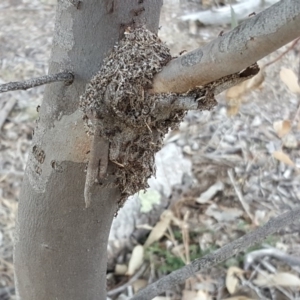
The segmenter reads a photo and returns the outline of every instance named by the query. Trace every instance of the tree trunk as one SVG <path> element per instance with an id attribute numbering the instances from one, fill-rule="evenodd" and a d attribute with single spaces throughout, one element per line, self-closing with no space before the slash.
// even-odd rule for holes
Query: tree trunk
<path id="1" fill-rule="evenodd" d="M 81 113 L 78 108 L 80 95 L 84 93 L 86 84 L 100 68 L 103 60 L 115 44 L 122 36 L 126 25 L 143 24 L 152 31 L 157 32 L 162 0 L 102 0 L 76 1 L 59 0 L 57 7 L 55 32 L 49 70 L 50 74 L 66 70 L 74 72 L 75 78 L 73 84 L 69 86 L 59 83 L 48 85 L 45 91 L 43 103 L 40 109 L 40 116 L 37 123 L 25 174 L 20 199 L 16 231 L 14 259 L 16 286 L 18 297 L 23 300 L 85 300 L 106 299 L 107 240 L 111 224 L 120 196 L 119 190 L 115 187 L 94 186 L 91 207 L 85 209 L 84 194 L 85 172 L 91 142 L 85 131 Z M 109 164 L 108 173 L 115 167 Z M 114 176 L 110 175 L 111 182 L 114 182 Z"/>

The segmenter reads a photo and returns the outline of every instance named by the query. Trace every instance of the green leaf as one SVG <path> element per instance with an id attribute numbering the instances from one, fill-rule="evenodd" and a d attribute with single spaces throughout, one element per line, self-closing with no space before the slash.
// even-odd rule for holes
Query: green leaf
<path id="1" fill-rule="evenodd" d="M 160 203 L 161 196 L 160 193 L 155 190 L 151 189 L 149 189 L 145 192 L 139 192 L 139 194 L 138 195 L 141 201 L 141 211 L 142 213 L 146 213 L 152 210 L 153 206 Z"/>

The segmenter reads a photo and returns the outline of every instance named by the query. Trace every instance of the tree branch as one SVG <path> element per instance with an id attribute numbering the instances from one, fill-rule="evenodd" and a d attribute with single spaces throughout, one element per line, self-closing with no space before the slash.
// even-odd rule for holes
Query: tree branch
<path id="1" fill-rule="evenodd" d="M 170 113 L 170 110 L 174 111 L 203 110 L 208 110 L 215 106 L 217 102 L 214 97 L 224 91 L 244 81 L 249 79 L 258 74 L 260 69 L 256 63 L 249 67 L 244 70 L 221 78 L 215 81 L 204 86 L 197 86 L 192 90 L 187 93 L 179 95 L 173 93 L 167 95 L 163 94 L 162 95 L 161 99 L 157 101 L 154 111 L 152 113 L 153 118 L 157 119 L 167 119 Z"/>
<path id="2" fill-rule="evenodd" d="M 270 220 L 263 226 L 253 231 L 234 241 L 214 252 L 199 259 L 194 260 L 192 263 L 178 270 L 177 270 L 166 276 L 137 293 L 131 300 L 150 300 L 164 292 L 164 291 L 173 289 L 178 284 L 183 282 L 197 272 L 205 270 L 219 263 L 224 261 L 240 252 L 245 250 L 251 246 L 264 240 L 268 236 L 289 225 L 296 221 L 299 221 L 300 207 L 297 207 L 277 217 Z"/>
<path id="3" fill-rule="evenodd" d="M 20 82 L 12 82 L 5 84 L 1 84 L 0 87 L 0 93 L 11 91 L 20 90 L 27 90 L 27 89 L 42 85 L 60 81 L 65 81 L 66 85 L 68 85 L 72 83 L 74 79 L 74 75 L 72 73 L 68 72 L 62 72 L 60 73 L 48 75 L 43 76 Z"/>
<path id="4" fill-rule="evenodd" d="M 183 93 L 197 86 L 206 84 L 228 75 L 238 72 L 291 41 L 300 36 L 300 0 L 285 0 L 277 3 L 255 16 L 251 17 L 233 30 L 217 38 L 203 47 L 187 53 L 171 61 L 154 78 L 151 93 L 165 93 L 170 92 L 179 93 Z"/>

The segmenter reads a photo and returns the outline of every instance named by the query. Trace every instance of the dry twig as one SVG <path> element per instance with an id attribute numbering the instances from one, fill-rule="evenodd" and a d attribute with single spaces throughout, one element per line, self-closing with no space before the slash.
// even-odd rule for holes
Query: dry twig
<path id="1" fill-rule="evenodd" d="M 74 75 L 72 73 L 68 72 L 62 72 L 55 74 L 47 75 L 39 77 L 24 81 L 16 82 L 12 82 L 0 85 L 0 93 L 11 91 L 20 90 L 27 90 L 27 89 L 42 85 L 60 81 L 63 81 L 68 85 L 72 83 L 74 79 Z"/>
<path id="2" fill-rule="evenodd" d="M 148 266 L 145 264 L 143 264 L 141 268 L 137 271 L 135 275 L 134 275 L 124 284 L 118 287 L 107 292 L 107 296 L 112 296 L 116 294 L 121 292 L 131 285 L 137 280 L 140 278 L 147 268 Z"/>
<path id="3" fill-rule="evenodd" d="M 5 104 L 3 108 L 1 108 L 0 115 L 0 131 L 5 121 L 12 110 L 14 106 L 15 105 L 17 100 L 14 98 L 10 98 Z"/>
<path id="4" fill-rule="evenodd" d="M 245 257 L 244 266 L 245 269 L 247 270 L 254 261 L 262 257 L 268 256 L 275 257 L 275 258 L 283 261 L 291 266 L 300 266 L 300 260 L 298 257 L 292 256 L 281 251 L 275 248 L 272 248 L 268 249 L 263 249 L 251 252 Z"/>
<path id="5" fill-rule="evenodd" d="M 228 175 L 231 182 L 237 195 L 239 200 L 242 205 L 242 206 L 253 223 L 254 219 L 249 209 L 249 205 L 245 202 L 243 195 L 234 178 L 232 170 L 228 170 Z"/>
<path id="6" fill-rule="evenodd" d="M 262 241 L 268 236 L 284 227 L 288 226 L 294 222 L 299 221 L 300 207 L 298 207 L 279 216 L 270 220 L 263 226 L 230 243 L 216 251 L 199 259 L 194 260 L 192 263 L 180 269 L 173 272 L 167 276 L 148 286 L 131 299 L 134 300 L 149 300 L 164 292 L 164 291 L 173 289 L 176 285 L 181 283 L 190 277 L 195 275 L 195 273 L 209 268 L 231 257 L 253 245 Z"/>

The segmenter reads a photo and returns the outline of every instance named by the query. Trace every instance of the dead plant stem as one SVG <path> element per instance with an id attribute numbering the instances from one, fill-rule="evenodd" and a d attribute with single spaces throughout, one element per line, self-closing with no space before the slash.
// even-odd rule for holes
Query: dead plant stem
<path id="1" fill-rule="evenodd" d="M 11 91 L 20 90 L 27 90 L 27 89 L 47 84 L 55 82 L 63 81 L 68 85 L 72 83 L 74 78 L 73 74 L 69 72 L 63 72 L 55 74 L 54 74 L 38 77 L 28 80 L 25 81 L 11 82 L 5 84 L 1 84 L 0 87 L 0 93 Z"/>

